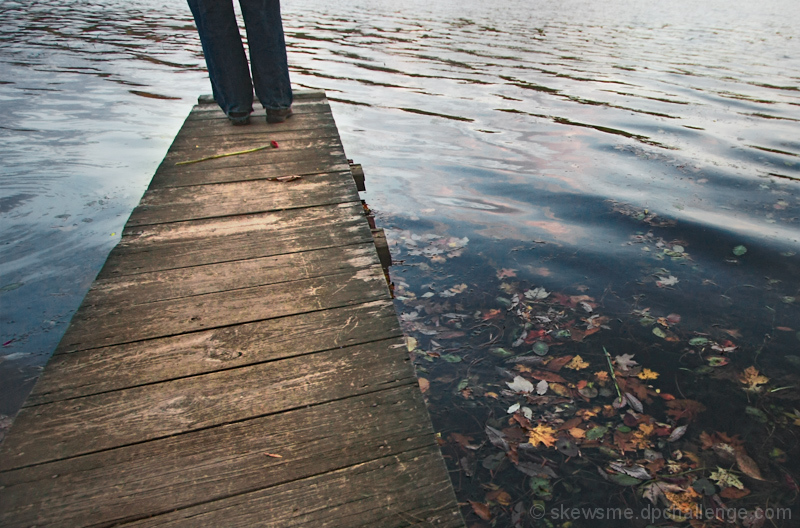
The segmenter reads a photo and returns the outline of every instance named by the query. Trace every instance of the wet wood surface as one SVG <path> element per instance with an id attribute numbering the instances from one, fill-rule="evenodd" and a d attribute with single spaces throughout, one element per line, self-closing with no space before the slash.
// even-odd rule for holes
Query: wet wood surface
<path id="1" fill-rule="evenodd" d="M 298 92 L 292 117 L 283 124 L 266 125 L 263 110 L 254 113 L 250 126 L 233 127 L 215 104 L 201 103 L 194 107 L 71 324 L 0 448 L 0 526 L 197 526 L 458 527 L 464 525 L 414 374 L 361 202 L 324 92 Z M 266 146 L 258 151 L 183 165 L 178 162 Z"/>

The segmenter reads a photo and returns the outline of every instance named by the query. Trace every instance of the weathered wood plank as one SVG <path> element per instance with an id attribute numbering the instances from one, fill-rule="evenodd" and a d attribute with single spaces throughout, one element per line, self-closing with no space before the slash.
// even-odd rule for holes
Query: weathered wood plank
<path id="1" fill-rule="evenodd" d="M 303 158 L 298 159 L 297 151 L 289 152 L 278 150 L 272 152 L 269 165 L 249 165 L 233 166 L 220 169 L 214 169 L 207 166 L 199 167 L 185 166 L 183 171 L 173 171 L 174 161 L 170 166 L 158 171 L 150 184 L 150 189 L 198 185 L 210 183 L 219 183 L 251 180 L 293 175 L 309 175 L 345 171 L 350 168 L 344 153 L 338 149 L 330 149 L 326 148 L 304 152 Z"/>
<path id="2" fill-rule="evenodd" d="M 204 430 L 32 467 L 0 473 L 0 525 L 5 527 L 52 526 L 71 527 L 121 522 L 246 493 L 431 445 L 433 432 L 427 417 L 417 411 L 425 403 L 413 384 L 400 387 Z M 282 458 L 270 457 L 265 453 L 276 454 Z M 223 522 L 214 526 L 228 526 Z"/>
<path id="3" fill-rule="evenodd" d="M 98 278 L 102 279 L 131 274 L 276 255 L 308 250 L 370 242 L 373 238 L 363 218 L 363 209 L 360 204 L 348 203 L 307 209 L 287 210 L 269 213 L 130 228 L 123 231 L 123 238 L 111 253 Z"/>
<path id="4" fill-rule="evenodd" d="M 388 298 L 386 279 L 380 266 L 373 266 L 310 279 L 212 293 L 141 304 L 136 304 L 135 300 L 113 306 L 102 304 L 98 306 L 83 304 L 76 313 L 62 340 L 66 347 L 96 348 L 208 329 L 363 303 Z"/>
<path id="5" fill-rule="evenodd" d="M 331 114 L 309 114 L 291 123 L 291 127 L 283 127 L 279 129 L 256 121 L 245 127 L 234 127 L 228 123 L 222 122 L 207 122 L 197 123 L 195 127 L 183 127 L 172 143 L 170 150 L 183 149 L 192 149 L 198 146 L 205 147 L 211 142 L 218 146 L 225 146 L 234 150 L 246 141 L 264 143 L 273 140 L 281 143 L 286 140 L 292 140 L 317 137 L 335 137 L 339 135 Z M 237 128 L 237 134 L 231 134 L 230 128 Z"/>
<path id="6" fill-rule="evenodd" d="M 366 243 L 358 245 L 343 246 L 264 257 L 145 273 L 136 275 L 96 280 L 84 299 L 83 304 L 90 306 L 110 306 L 124 304 L 144 304 L 211 293 L 215 293 L 339 274 L 374 267 L 379 263 L 374 246 Z"/>
<path id="7" fill-rule="evenodd" d="M 293 116 L 286 121 L 289 121 L 297 116 L 313 113 L 330 113 L 330 108 L 327 99 L 296 100 L 292 105 Z M 185 123 L 207 119 L 214 119 L 227 120 L 227 117 L 217 104 L 207 105 L 197 104 L 187 118 Z M 266 115 L 266 111 L 260 104 L 255 103 L 251 115 L 251 119 L 261 117 L 265 120 Z M 270 125 L 280 125 L 280 123 Z"/>
<path id="8" fill-rule="evenodd" d="M 360 201 L 353 179 L 345 177 L 345 172 L 302 177 L 298 180 L 285 182 L 265 180 L 173 188 L 150 189 L 144 194 L 139 205 L 132 213 L 126 225 L 130 227 L 142 225 L 229 216 L 237 214 L 249 214 L 303 207 L 310 207 Z"/>
<path id="9" fill-rule="evenodd" d="M 175 528 L 179 527 L 222 526 L 229 528 L 248 528 L 252 527 L 281 528 L 303 527 L 310 528 L 388 528 L 421 527 L 451 528 L 464 527 L 450 482 L 442 468 L 443 463 L 437 447 L 425 447 L 331 472 L 238 496 L 207 503 L 136 522 L 125 526 Z"/>
<path id="10" fill-rule="evenodd" d="M 387 299 L 368 303 L 186 334 L 96 349 L 80 350 L 60 345 L 24 405 L 31 406 L 223 370 L 402 336 L 392 302 Z"/>
<path id="11" fill-rule="evenodd" d="M 36 406 L 23 408 L 15 419 L 14 427 L 0 447 L 0 471 L 64 459 L 285 411 L 410 384 L 416 384 L 403 338 L 394 339 L 328 351 L 122 390 Z"/>
<path id="12" fill-rule="evenodd" d="M 326 99 L 326 94 L 324 90 L 318 89 L 293 89 L 293 99 L 298 102 L 305 100 L 320 99 Z M 201 94 L 198 98 L 198 105 L 217 105 L 212 94 Z M 257 99 L 254 94 L 254 103 Z"/>
<path id="13" fill-rule="evenodd" d="M 289 156 L 299 157 L 291 151 L 325 150 L 341 152 L 342 156 L 344 154 L 339 137 L 327 136 L 329 137 L 315 137 L 304 139 L 286 140 L 281 143 L 279 148 L 269 148 L 244 154 L 213 159 L 190 165 L 175 165 L 179 162 L 189 161 L 200 158 L 192 157 L 198 152 L 180 150 L 168 152 L 158 170 L 163 171 L 182 171 L 211 170 L 239 166 L 269 164 L 280 154 L 282 159 Z M 203 148 L 202 157 L 229 153 L 230 149 L 218 148 L 212 144 Z M 269 144 L 269 140 L 246 145 L 242 144 L 242 149 L 256 148 Z"/>

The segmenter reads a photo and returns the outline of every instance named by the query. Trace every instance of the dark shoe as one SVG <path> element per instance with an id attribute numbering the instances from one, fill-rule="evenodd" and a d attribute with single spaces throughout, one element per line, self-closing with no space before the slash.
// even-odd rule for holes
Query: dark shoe
<path id="1" fill-rule="evenodd" d="M 231 123 L 236 126 L 249 124 L 250 116 L 250 112 L 232 112 L 228 114 L 228 118 Z"/>
<path id="2" fill-rule="evenodd" d="M 287 118 L 291 117 L 293 113 L 291 107 L 287 108 L 281 109 L 266 109 L 266 119 L 268 123 L 279 123 L 284 122 Z"/>

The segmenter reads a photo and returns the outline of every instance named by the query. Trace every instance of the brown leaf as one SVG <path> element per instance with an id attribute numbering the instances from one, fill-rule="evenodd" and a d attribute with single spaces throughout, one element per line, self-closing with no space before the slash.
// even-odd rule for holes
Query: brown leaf
<path id="1" fill-rule="evenodd" d="M 543 380 L 549 382 L 566 383 L 565 379 L 559 375 L 554 373 L 540 370 L 535 370 L 531 372 L 531 377 L 532 377 L 538 380 Z"/>
<path id="2" fill-rule="evenodd" d="M 458 444 L 462 447 L 466 449 L 470 449 L 474 450 L 479 447 L 471 445 L 471 443 L 474 439 L 472 437 L 453 432 L 449 436 L 451 440 Z"/>
<path id="3" fill-rule="evenodd" d="M 548 370 L 553 372 L 557 372 L 573 359 L 573 355 L 569 355 L 565 356 L 559 357 L 550 360 L 544 368 Z"/>
<path id="4" fill-rule="evenodd" d="M 744 474 L 754 479 L 762 481 L 766 480 L 761 475 L 759 467 L 755 461 L 745 453 L 744 449 L 738 449 L 736 452 L 736 461 L 739 468 Z"/>
<path id="5" fill-rule="evenodd" d="M 486 493 L 486 501 L 493 501 L 505 506 L 511 505 L 512 499 L 509 493 L 501 489 L 500 489 Z"/>
<path id="6" fill-rule="evenodd" d="M 750 490 L 746 488 L 740 490 L 740 489 L 733 487 L 729 487 L 720 491 L 719 495 L 724 498 L 732 500 L 739 499 L 744 497 L 750 494 Z"/>
<path id="7" fill-rule="evenodd" d="M 474 512 L 482 519 L 487 521 L 492 519 L 492 517 L 488 506 L 485 504 L 473 501 L 469 501 L 472 507 Z"/>

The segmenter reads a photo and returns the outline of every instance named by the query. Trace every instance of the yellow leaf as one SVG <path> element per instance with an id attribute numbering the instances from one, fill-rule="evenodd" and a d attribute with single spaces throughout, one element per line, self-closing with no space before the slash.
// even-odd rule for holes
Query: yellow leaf
<path id="1" fill-rule="evenodd" d="M 636 376 L 642 380 L 653 380 L 659 378 L 659 373 L 647 368 L 645 368 Z"/>
<path id="2" fill-rule="evenodd" d="M 758 386 L 765 384 L 770 381 L 766 376 L 760 375 L 758 370 L 753 365 L 745 370 L 739 377 L 740 382 L 747 386 L 743 390 L 754 392 L 758 392 L 763 388 Z"/>
<path id="3" fill-rule="evenodd" d="M 416 338 L 408 336 L 407 335 L 406 340 L 407 348 L 409 352 L 411 352 L 417 348 L 417 342 Z"/>
<path id="4" fill-rule="evenodd" d="M 645 436 L 649 436 L 653 434 L 655 427 L 652 425 L 646 423 L 642 423 L 640 424 L 639 425 L 639 429 Z"/>
<path id="5" fill-rule="evenodd" d="M 565 365 L 565 368 L 576 370 L 580 370 L 588 367 L 590 363 L 583 361 L 579 355 L 576 355 L 570 362 Z"/>
<path id="6" fill-rule="evenodd" d="M 609 381 L 609 376 L 608 372 L 604 371 L 599 371 L 594 373 L 595 379 L 599 382 L 601 383 L 605 383 Z"/>
<path id="7" fill-rule="evenodd" d="M 541 443 L 548 447 L 552 447 L 556 441 L 555 435 L 556 431 L 551 427 L 540 423 L 535 429 L 529 431 L 529 442 L 535 446 Z"/>

